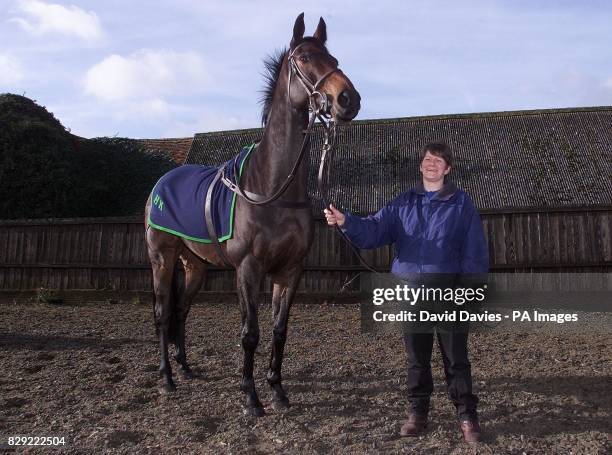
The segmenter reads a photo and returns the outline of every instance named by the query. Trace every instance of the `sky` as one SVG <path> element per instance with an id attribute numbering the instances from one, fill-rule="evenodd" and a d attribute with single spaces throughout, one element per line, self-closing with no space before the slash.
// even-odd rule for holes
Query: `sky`
<path id="1" fill-rule="evenodd" d="M 72 133 L 85 137 L 112 136 L 140 138 L 187 137 L 196 133 L 262 126 L 259 100 L 263 86 L 263 58 L 289 44 L 296 15 L 305 11 L 306 35 L 312 35 L 321 15 L 327 23 L 328 47 L 362 96 L 362 108 L 357 119 L 366 119 L 477 112 L 612 105 L 612 2 L 603 0 L 559 1 L 487 0 L 441 1 L 409 0 L 346 1 L 342 0 L 277 1 L 135 0 L 74 1 L 52 0 L 0 0 L 0 91 L 25 95 L 49 109 Z"/>

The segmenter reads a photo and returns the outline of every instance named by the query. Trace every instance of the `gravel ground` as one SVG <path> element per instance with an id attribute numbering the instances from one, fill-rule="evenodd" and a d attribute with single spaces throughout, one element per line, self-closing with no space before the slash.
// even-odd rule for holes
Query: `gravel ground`
<path id="1" fill-rule="evenodd" d="M 310 304 L 294 305 L 284 364 L 284 383 L 293 407 L 282 415 L 270 407 L 271 393 L 265 381 L 271 326 L 271 309 L 261 307 L 261 353 L 256 356 L 256 381 L 267 415 L 259 419 L 242 416 L 238 386 L 242 360 L 239 342 L 239 312 L 236 304 L 196 304 L 188 320 L 188 354 L 196 376 L 192 381 L 176 377 L 177 392 L 168 396 L 158 393 L 158 349 L 149 305 L 128 304 L 79 305 L 17 304 L 0 302 L 0 434 L 5 445 L 9 435 L 66 436 L 62 453 L 271 453 L 527 453 L 611 453 L 611 406 L 612 347 L 609 330 L 585 331 L 569 334 L 480 332 L 471 334 L 470 347 L 475 388 L 481 400 L 480 415 L 486 435 L 483 442 L 473 447 L 463 443 L 450 401 L 446 396 L 440 355 L 436 348 L 433 361 L 435 387 L 428 434 L 418 438 L 401 438 L 398 432 L 405 414 L 404 351 L 399 335 L 361 334 L 359 306 Z"/>

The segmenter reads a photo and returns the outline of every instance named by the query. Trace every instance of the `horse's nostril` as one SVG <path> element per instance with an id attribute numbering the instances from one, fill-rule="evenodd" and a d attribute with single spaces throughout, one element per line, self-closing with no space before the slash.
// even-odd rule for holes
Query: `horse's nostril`
<path id="1" fill-rule="evenodd" d="M 351 105 L 351 98 L 349 93 L 345 90 L 339 95 L 338 102 L 340 106 L 346 109 L 347 108 Z"/>

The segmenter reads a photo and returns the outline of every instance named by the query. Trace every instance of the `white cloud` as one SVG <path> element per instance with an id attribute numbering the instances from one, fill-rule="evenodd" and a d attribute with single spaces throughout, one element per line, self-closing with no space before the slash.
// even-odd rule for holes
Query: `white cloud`
<path id="1" fill-rule="evenodd" d="M 304 8 L 307 34 L 312 34 L 321 14 L 328 24 L 329 48 L 362 95 L 361 119 L 442 113 L 567 106 L 612 104 L 612 74 L 608 50 L 612 29 L 607 22 L 612 2 L 604 8 L 564 2 L 519 2 L 476 0 L 471 2 L 382 0 L 375 2 L 341 0 L 337 2 L 312 1 L 308 3 L 241 0 L 222 2 L 194 0 L 147 2 L 140 0 L 77 1 L 73 0 L 0 0 L 0 54 L 10 54 L 0 62 L 0 92 L 11 86 L 2 82 L 22 78 L 12 90 L 18 93 L 25 91 L 48 105 L 61 103 L 56 112 L 64 123 L 84 135 L 115 134 L 143 137 L 189 135 L 194 132 L 259 126 L 258 89 L 262 89 L 262 57 L 289 43 L 294 19 Z M 95 11 L 104 28 L 102 42 L 83 50 L 84 39 L 75 34 L 63 35 L 33 11 L 60 5 L 60 11 Z M 160 49 L 195 50 L 204 60 L 194 57 L 195 65 Z M 19 17 L 23 26 L 45 38 L 32 40 L 15 21 L 8 27 L 4 18 Z M 585 74 L 564 76 L 569 68 L 576 68 Z M 82 24 L 87 21 L 73 20 L 65 27 Z"/>
<path id="2" fill-rule="evenodd" d="M 176 94 L 189 94 L 200 93 L 209 86 L 210 78 L 202 58 L 194 52 L 179 53 L 171 51 L 148 50 L 144 49 L 127 57 L 115 54 L 107 57 L 99 63 L 89 69 L 84 80 L 84 87 L 85 93 L 92 95 L 101 100 L 111 102 L 135 102 L 152 107 L 154 111 L 166 112 L 164 96 Z"/>
<path id="3" fill-rule="evenodd" d="M 0 85 L 10 85 L 15 84 L 21 81 L 24 77 L 22 68 L 20 62 L 12 56 L 8 54 L 4 54 L 0 53 Z"/>
<path id="4" fill-rule="evenodd" d="M 36 35 L 41 35 L 49 33 L 57 33 L 81 38 L 90 41 L 98 40 L 103 34 L 99 19 L 95 13 L 91 11 L 86 11 L 76 6 L 72 5 L 65 7 L 61 5 L 48 3 L 38 0 L 20 0 L 17 7 L 29 18 L 18 17 L 11 19 L 20 25 L 27 31 Z"/>

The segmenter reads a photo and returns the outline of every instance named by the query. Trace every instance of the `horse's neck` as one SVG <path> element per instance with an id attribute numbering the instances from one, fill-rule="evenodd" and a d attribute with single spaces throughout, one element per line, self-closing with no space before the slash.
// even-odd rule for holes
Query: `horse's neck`
<path id="1" fill-rule="evenodd" d="M 268 196 L 277 190 L 285 181 L 299 155 L 304 138 L 303 131 L 307 128 L 308 111 L 296 111 L 289 105 L 283 92 L 275 94 L 275 102 L 271 108 L 270 115 L 261 141 L 249 166 L 251 171 L 245 183 L 248 190 Z M 286 200 L 298 200 L 302 201 L 307 199 L 308 155 L 304 157 L 292 183 L 280 199 Z M 308 150 L 304 153 L 308 154 Z"/>

